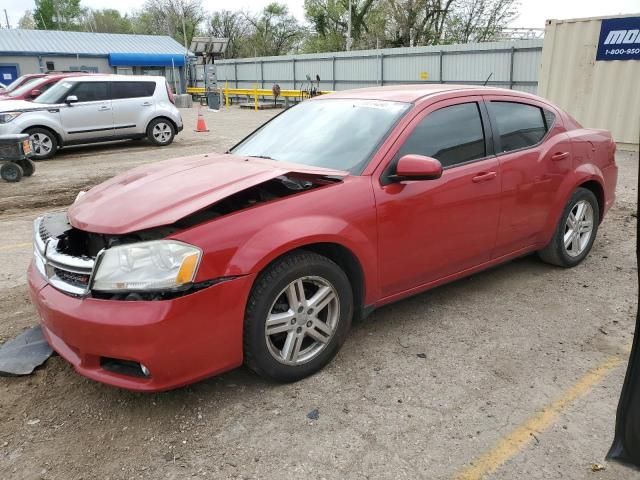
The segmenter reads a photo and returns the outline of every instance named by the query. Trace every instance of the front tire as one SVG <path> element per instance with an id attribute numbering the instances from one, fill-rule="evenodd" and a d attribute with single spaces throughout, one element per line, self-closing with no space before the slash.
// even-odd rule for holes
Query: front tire
<path id="1" fill-rule="evenodd" d="M 8 162 L 1 165 L 0 168 L 0 178 L 6 181 L 11 183 L 18 182 L 22 179 L 23 175 L 23 171 L 21 166 L 16 163 L 12 162 Z"/>
<path id="2" fill-rule="evenodd" d="M 29 135 L 33 149 L 33 155 L 32 159 L 35 161 L 50 159 L 57 152 L 58 146 L 58 142 L 55 134 L 54 134 L 49 130 L 42 128 L 32 128 L 24 131 Z"/>
<path id="3" fill-rule="evenodd" d="M 168 120 L 164 118 L 157 118 L 150 123 L 147 129 L 147 139 L 153 144 L 157 146 L 166 146 L 172 143 L 175 136 L 175 129 L 172 123 Z"/>
<path id="4" fill-rule="evenodd" d="M 298 251 L 285 256 L 275 262 L 259 275 L 250 294 L 245 315 L 244 330 L 244 346 L 245 364 L 255 372 L 267 378 L 281 382 L 293 382 L 314 374 L 325 366 L 335 355 L 345 340 L 350 327 L 353 314 L 353 292 L 347 276 L 339 266 L 326 257 L 308 251 Z"/>
<path id="5" fill-rule="evenodd" d="M 580 187 L 575 191 L 565 207 L 551 242 L 543 249 L 538 252 L 539 257 L 544 261 L 551 264 L 567 268 L 574 267 L 584 260 L 590 251 L 595 240 L 599 224 L 599 205 L 596 197 L 590 190 Z"/>

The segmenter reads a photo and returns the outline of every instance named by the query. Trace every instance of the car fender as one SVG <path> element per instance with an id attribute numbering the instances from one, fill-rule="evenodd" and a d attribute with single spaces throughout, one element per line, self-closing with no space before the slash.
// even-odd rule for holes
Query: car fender
<path id="1" fill-rule="evenodd" d="M 375 279 L 377 279 L 376 246 L 363 231 L 339 217 L 314 215 L 301 218 L 289 218 L 267 226 L 258 231 L 240 246 L 228 263 L 226 275 L 247 274 L 251 273 L 256 274 L 260 272 L 272 262 L 286 253 L 312 244 L 325 243 L 336 244 L 345 248 L 351 252 L 359 262 L 366 285 L 365 291 L 370 295 L 377 287 Z"/>
<path id="2" fill-rule="evenodd" d="M 549 216 L 544 232 L 544 239 L 542 243 L 545 245 L 550 241 L 554 233 L 564 211 L 566 205 L 577 188 L 584 183 L 591 181 L 596 181 L 604 191 L 605 184 L 604 177 L 601 170 L 595 165 L 590 163 L 581 163 L 570 174 L 565 176 L 563 181 L 557 191 L 554 203 L 555 207 Z"/>
<path id="3" fill-rule="evenodd" d="M 58 139 L 64 142 L 65 136 L 60 127 L 59 116 L 56 115 L 54 119 L 49 111 L 46 114 L 38 112 L 28 112 L 13 121 L 17 121 L 21 132 L 31 128 L 44 127 L 52 131 L 57 135 Z"/>

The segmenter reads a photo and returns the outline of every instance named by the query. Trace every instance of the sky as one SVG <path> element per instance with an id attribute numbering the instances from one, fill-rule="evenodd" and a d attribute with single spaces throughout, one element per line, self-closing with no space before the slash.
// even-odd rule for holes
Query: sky
<path id="1" fill-rule="evenodd" d="M 520 0 L 519 16 L 510 27 L 544 28 L 546 19 L 561 19 L 610 15 L 636 13 L 640 14 L 640 0 Z M 203 4 L 208 11 L 224 9 L 245 9 L 251 11 L 258 11 L 274 0 L 237 0 L 231 3 L 227 0 L 203 0 Z M 26 9 L 34 9 L 34 0 L 1 0 L 0 9 L 6 9 L 10 24 L 15 27 Z M 142 4 L 142 1 L 136 2 L 129 0 L 82 0 L 82 6 L 94 8 L 115 8 L 125 13 L 132 9 L 132 4 Z M 304 19 L 303 0 L 278 0 L 288 5 L 291 12 L 302 21 Z M 0 12 L 0 18 L 4 26 L 4 12 Z"/>

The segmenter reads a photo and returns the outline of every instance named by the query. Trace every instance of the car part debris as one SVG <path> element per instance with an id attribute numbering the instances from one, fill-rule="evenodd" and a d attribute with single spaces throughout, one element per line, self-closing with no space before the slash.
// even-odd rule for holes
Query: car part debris
<path id="1" fill-rule="evenodd" d="M 39 325 L 31 328 L 3 344 L 0 348 L 0 376 L 13 376 L 28 375 L 32 373 L 34 369 L 42 364 L 52 355 L 53 351 L 45 339 L 40 326 Z"/>

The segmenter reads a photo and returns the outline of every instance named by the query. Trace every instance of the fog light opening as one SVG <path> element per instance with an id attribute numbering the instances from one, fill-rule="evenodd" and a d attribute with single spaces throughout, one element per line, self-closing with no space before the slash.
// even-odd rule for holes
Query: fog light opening
<path id="1" fill-rule="evenodd" d="M 102 368 L 113 373 L 133 377 L 151 378 L 151 374 L 148 368 L 144 365 L 136 361 L 119 359 L 106 357 L 101 357 L 100 362 Z"/>

